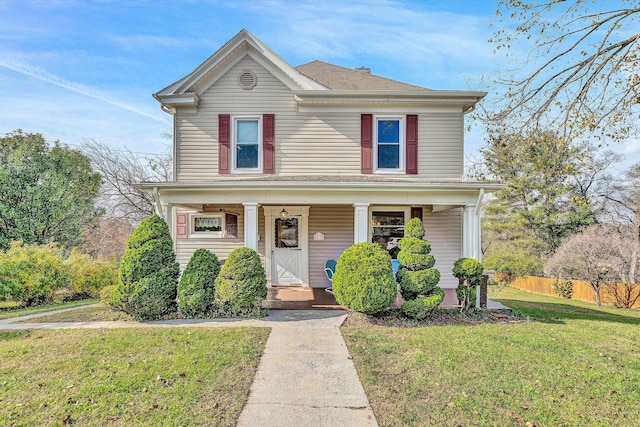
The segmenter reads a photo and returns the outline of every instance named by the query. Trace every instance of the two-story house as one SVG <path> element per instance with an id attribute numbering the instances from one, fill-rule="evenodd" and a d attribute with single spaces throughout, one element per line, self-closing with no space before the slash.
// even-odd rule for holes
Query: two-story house
<path id="1" fill-rule="evenodd" d="M 458 281 L 450 274 L 454 261 L 461 256 L 480 258 L 480 208 L 484 193 L 498 188 L 497 184 L 463 181 L 464 155 L 464 118 L 486 94 L 478 91 L 432 90 L 373 75 L 367 68 L 349 69 L 316 60 L 294 68 L 244 29 L 188 75 L 153 95 L 174 119 L 174 182 L 164 183 L 145 183 L 140 186 L 155 195 L 158 213 L 166 218 L 175 242 L 175 250 L 183 269 L 196 249 L 207 248 L 224 261 L 232 249 L 243 245 L 256 249 L 263 259 L 269 286 L 329 287 L 323 268 L 326 259 L 338 259 L 343 250 L 356 242 L 373 241 L 392 251 L 402 234 L 405 223 L 412 217 L 421 217 L 442 277 L 440 287 L 455 288 Z"/>

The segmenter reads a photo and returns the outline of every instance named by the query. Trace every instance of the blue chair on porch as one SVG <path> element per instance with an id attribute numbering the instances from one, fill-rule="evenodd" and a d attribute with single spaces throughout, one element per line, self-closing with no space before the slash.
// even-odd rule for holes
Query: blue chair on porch
<path id="1" fill-rule="evenodd" d="M 327 277 L 330 282 L 332 283 L 332 279 L 335 272 L 336 267 L 337 263 L 335 260 L 327 260 L 324 265 L 324 270 Z M 334 293 L 331 286 L 327 288 L 326 287 L 325 291 L 332 294 Z"/>

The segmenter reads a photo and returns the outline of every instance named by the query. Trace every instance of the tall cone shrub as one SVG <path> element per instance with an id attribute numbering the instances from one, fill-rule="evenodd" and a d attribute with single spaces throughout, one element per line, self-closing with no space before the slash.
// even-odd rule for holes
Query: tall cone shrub
<path id="1" fill-rule="evenodd" d="M 125 255 L 121 259 L 118 284 L 112 293 L 110 304 L 132 315 L 136 318 L 142 320 L 156 319 L 176 309 L 177 278 L 180 273 L 168 227 L 164 220 L 155 214 L 142 221 L 127 242 Z"/>
<path id="2" fill-rule="evenodd" d="M 202 248 L 195 251 L 184 271 L 180 279 L 178 287 L 178 303 L 180 312 L 189 317 L 205 316 L 213 306 L 215 291 L 215 281 L 220 271 L 220 263 L 216 255 L 206 249 Z"/>
<path id="3" fill-rule="evenodd" d="M 255 250 L 247 247 L 239 247 L 232 251 L 223 266 L 215 282 L 215 304 L 224 312 L 231 315 L 250 316 L 260 316 L 262 300 L 267 297 L 266 275 L 259 256 Z"/>
<path id="4" fill-rule="evenodd" d="M 408 317 L 419 319 L 426 318 L 440 305 L 444 298 L 444 291 L 437 286 L 440 279 L 440 272 L 433 268 L 436 259 L 430 254 L 431 248 L 430 243 L 424 239 L 425 232 L 424 227 L 419 218 L 413 218 L 406 224 L 404 236 L 398 243 L 400 250 L 397 257 L 400 262 L 400 267 L 395 277 L 400 287 L 401 293 L 405 301 L 400 309 Z"/>

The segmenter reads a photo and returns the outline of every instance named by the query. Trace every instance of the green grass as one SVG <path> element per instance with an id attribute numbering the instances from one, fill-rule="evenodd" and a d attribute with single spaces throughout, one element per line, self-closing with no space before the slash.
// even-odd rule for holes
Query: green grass
<path id="1" fill-rule="evenodd" d="M 99 299 L 86 299 L 84 300 L 72 301 L 61 303 L 54 303 L 40 306 L 25 308 L 21 308 L 14 302 L 5 301 L 1 307 L 0 305 L 0 320 L 28 315 L 43 312 L 91 304 L 99 302 Z"/>
<path id="2" fill-rule="evenodd" d="M 75 310 L 62 312 L 53 312 L 52 314 L 36 318 L 15 322 L 18 323 L 31 323 L 54 322 L 79 322 L 102 321 L 123 321 L 133 320 L 133 317 L 123 312 L 114 310 L 108 306 L 102 303 L 98 305 L 81 308 Z"/>
<path id="3" fill-rule="evenodd" d="M 640 314 L 637 310 L 596 309 L 595 305 L 535 295 L 508 288 L 500 294 L 501 301 L 535 320 L 525 322 L 463 326 L 441 326 L 418 328 L 401 328 L 356 324 L 341 329 L 379 423 L 383 426 L 437 426 L 441 425 L 516 426 L 529 422 L 537 426 L 640 426 L 640 336 L 638 329 Z"/>
<path id="4" fill-rule="evenodd" d="M 0 332 L 0 425 L 33 426 L 37 425 L 130 426 L 230 426 L 235 425 L 248 396 L 249 389 L 269 332 L 266 328 L 236 328 L 214 329 L 172 328 L 160 329 L 69 330 Z"/>
<path id="5" fill-rule="evenodd" d="M 535 294 L 514 288 L 506 287 L 494 296 L 489 298 L 499 301 L 518 312 L 539 321 L 550 322 L 562 322 L 568 319 L 597 320 L 634 324 L 640 324 L 640 309 L 619 309 L 612 306 L 604 306 L 599 308 L 593 303 L 574 300 L 568 300 L 558 297 Z"/>

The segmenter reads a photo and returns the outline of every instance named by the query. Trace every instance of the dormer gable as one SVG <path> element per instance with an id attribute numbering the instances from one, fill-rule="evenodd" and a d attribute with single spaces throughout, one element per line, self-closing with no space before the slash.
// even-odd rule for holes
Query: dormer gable
<path id="1" fill-rule="evenodd" d="M 272 74 L 291 90 L 328 90 L 328 88 L 303 74 L 288 64 L 258 39 L 246 30 L 243 29 L 193 71 L 181 79 L 154 94 L 154 98 L 162 104 L 163 108 L 171 111 L 178 107 L 197 107 L 201 95 L 230 69 L 245 57 L 249 56 Z M 250 80 L 251 76 L 247 75 L 245 80 L 241 84 L 251 84 Z"/>

